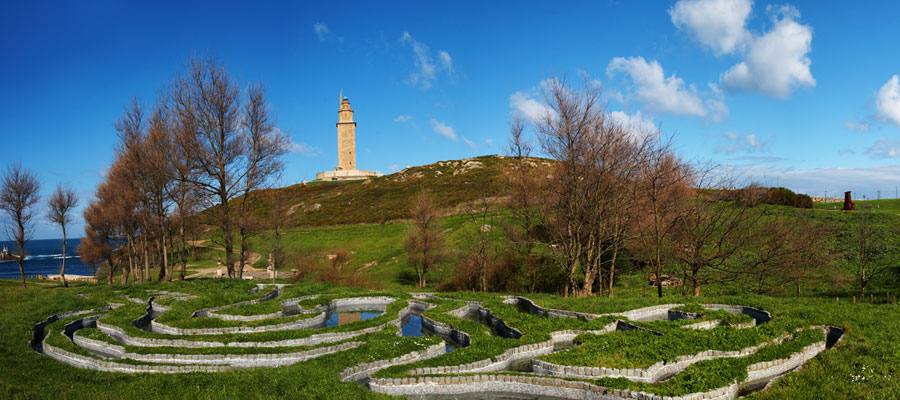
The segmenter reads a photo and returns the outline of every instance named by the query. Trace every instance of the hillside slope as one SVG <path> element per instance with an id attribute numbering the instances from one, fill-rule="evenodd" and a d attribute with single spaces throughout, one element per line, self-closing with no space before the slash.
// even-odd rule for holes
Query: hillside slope
<path id="1" fill-rule="evenodd" d="M 284 209 L 284 225 L 288 227 L 334 225 L 357 223 L 379 223 L 392 220 L 407 218 L 412 197 L 422 190 L 428 191 L 433 197 L 436 207 L 448 215 L 459 213 L 467 204 L 486 197 L 493 199 L 502 196 L 507 173 L 512 169 L 514 159 L 499 156 L 483 156 L 460 160 L 441 161 L 433 164 L 407 168 L 396 173 L 364 181 L 302 183 L 282 188 L 265 190 L 251 194 L 253 212 L 260 217 L 266 217 L 275 204 L 280 204 Z M 551 165 L 549 160 L 533 159 L 535 165 L 544 166 L 548 172 Z"/>

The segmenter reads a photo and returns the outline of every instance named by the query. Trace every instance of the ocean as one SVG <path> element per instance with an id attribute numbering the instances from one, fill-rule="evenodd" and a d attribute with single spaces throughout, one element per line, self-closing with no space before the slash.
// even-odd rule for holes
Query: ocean
<path id="1" fill-rule="evenodd" d="M 61 239 L 46 239 L 44 240 L 29 240 L 26 244 L 26 253 L 25 272 L 26 276 L 31 277 L 38 275 L 49 275 L 58 274 L 62 256 L 61 251 Z M 89 266 L 84 264 L 77 255 L 76 249 L 81 239 L 67 239 L 66 273 L 77 275 L 94 275 Z M 0 278 L 7 279 L 15 279 L 19 278 L 18 263 L 14 261 L 0 261 Z M 0 241 L 0 250 L 5 246 L 11 253 L 16 253 L 16 247 L 13 241 Z"/>

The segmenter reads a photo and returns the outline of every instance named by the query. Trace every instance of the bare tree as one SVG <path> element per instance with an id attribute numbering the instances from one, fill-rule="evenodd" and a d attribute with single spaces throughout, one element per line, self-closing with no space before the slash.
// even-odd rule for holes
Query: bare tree
<path id="1" fill-rule="evenodd" d="M 430 195 L 425 192 L 420 192 L 413 200 L 410 211 L 412 219 L 412 225 L 406 241 L 406 247 L 410 262 L 413 266 L 417 275 L 417 288 L 425 288 L 427 275 L 443 257 L 444 245 L 444 239 L 438 223 L 438 215 Z"/>
<path id="2" fill-rule="evenodd" d="M 744 194 L 744 198 L 729 201 L 729 192 L 735 192 L 728 180 L 715 177 L 713 168 L 697 169 L 697 192 L 694 197 L 684 203 L 684 207 L 678 218 L 674 236 L 674 258 L 686 267 L 686 277 L 690 280 L 693 296 L 700 296 L 702 287 L 710 272 L 722 271 L 752 246 L 756 226 L 763 214 L 753 208 L 755 200 L 747 197 L 750 191 L 736 191 Z"/>
<path id="3" fill-rule="evenodd" d="M 645 158 L 642 162 L 638 180 L 637 195 L 635 201 L 639 203 L 642 218 L 638 221 L 640 228 L 638 239 L 645 258 L 653 268 L 658 297 L 662 297 L 663 278 L 662 274 L 671 245 L 672 235 L 685 201 L 690 195 L 692 184 L 692 174 L 689 168 L 673 155 L 667 143 L 655 142 L 645 153 Z"/>
<path id="4" fill-rule="evenodd" d="M 222 66 L 211 60 L 192 60 L 185 77 L 176 80 L 171 93 L 172 110 L 179 126 L 176 143 L 181 154 L 188 154 L 192 173 L 185 176 L 188 181 L 215 203 L 209 213 L 220 232 L 225 253 L 227 270 L 230 277 L 237 277 L 240 271 L 235 271 L 234 248 L 234 229 L 240 227 L 233 200 L 239 196 L 248 194 L 248 188 L 256 187 L 274 172 L 280 170 L 278 158 L 284 151 L 286 140 L 280 132 L 273 129 L 267 115 L 253 112 L 264 112 L 266 108 L 262 90 L 251 90 L 247 113 L 242 117 L 239 87 L 231 78 Z"/>
<path id="5" fill-rule="evenodd" d="M 248 254 L 248 240 L 255 231 L 261 225 L 250 212 L 251 196 L 252 192 L 266 187 L 275 180 L 283 169 L 283 164 L 279 158 L 286 152 L 290 142 L 287 137 L 275 128 L 267 106 L 264 89 L 258 85 L 252 85 L 248 91 L 248 100 L 244 109 L 244 129 L 248 139 L 247 169 L 242 188 L 237 221 L 238 225 L 240 238 L 239 267 L 238 276 L 242 278 L 244 267 Z"/>
<path id="6" fill-rule="evenodd" d="M 33 230 L 34 208 L 40 199 L 40 184 L 36 176 L 30 171 L 24 168 L 19 164 L 14 164 L 7 169 L 0 187 L 0 209 L 6 213 L 8 218 L 7 231 L 10 238 L 17 244 L 17 260 L 22 286 L 26 287 L 25 272 L 26 241 L 30 239 Z"/>
<path id="7" fill-rule="evenodd" d="M 544 94 L 551 110 L 536 125 L 542 148 L 552 158 L 556 160 L 553 178 L 548 185 L 548 196 L 544 210 L 551 234 L 551 247 L 555 250 L 557 262 L 566 278 L 565 296 L 578 294 L 578 273 L 584 266 L 588 252 L 585 246 L 590 244 L 591 227 L 587 214 L 595 199 L 593 186 L 596 182 L 592 177 L 595 157 L 593 143 L 594 128 L 603 124 L 603 114 L 598 102 L 599 92 L 578 93 L 561 82 L 555 81 Z"/>
<path id="8" fill-rule="evenodd" d="M 67 254 L 67 226 L 72 220 L 71 212 L 78 204 L 78 199 L 76 193 L 70 188 L 59 185 L 54 193 L 48 201 L 48 218 L 51 222 L 60 226 L 62 237 L 62 241 L 61 245 L 62 255 L 60 266 L 60 276 L 65 288 L 69 286 L 65 277 L 65 266 Z"/>
<path id="9" fill-rule="evenodd" d="M 510 138 L 508 154 L 514 159 L 513 167 L 508 176 L 509 199 L 507 205 L 513 216 L 510 223 L 504 225 L 506 234 L 510 241 L 515 255 L 514 264 L 521 264 L 525 272 L 529 291 L 535 291 L 539 266 L 537 258 L 534 254 L 534 249 L 537 242 L 537 232 L 541 223 L 541 192 L 541 187 L 539 177 L 539 167 L 536 160 L 531 158 L 532 146 L 524 136 L 525 124 L 523 120 L 518 118 L 511 121 L 510 126 Z"/>

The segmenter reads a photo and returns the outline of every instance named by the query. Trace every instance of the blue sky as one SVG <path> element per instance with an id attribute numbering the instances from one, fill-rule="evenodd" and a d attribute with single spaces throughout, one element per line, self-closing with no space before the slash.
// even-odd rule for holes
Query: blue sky
<path id="1" fill-rule="evenodd" d="M 133 96 L 149 105 L 193 55 L 216 56 L 239 82 L 265 84 L 278 127 L 292 137 L 295 150 L 287 156 L 283 184 L 307 180 L 336 164 L 335 123 L 339 90 L 343 90 L 356 110 L 359 167 L 388 173 L 407 166 L 504 151 L 510 115 L 535 116 L 543 107 L 539 92 L 543 81 L 555 77 L 602 87 L 609 113 L 635 127 L 655 126 L 674 138 L 676 149 L 686 160 L 711 161 L 736 174 L 770 185 L 782 185 L 814 195 L 852 190 L 868 197 L 892 197 L 900 183 L 900 81 L 900 52 L 896 51 L 900 32 L 894 29 L 900 6 L 896 1 L 869 1 L 857 4 L 814 1 L 771 2 L 742 0 L 516 2 L 272 2 L 251 6 L 244 2 L 128 2 L 101 1 L 5 2 L 0 6 L 0 141 L 4 145 L 0 165 L 21 162 L 41 177 L 46 195 L 56 183 L 69 183 L 87 200 L 110 163 L 116 139 L 113 123 Z M 55 229 L 42 221 L 35 237 L 57 237 Z"/>

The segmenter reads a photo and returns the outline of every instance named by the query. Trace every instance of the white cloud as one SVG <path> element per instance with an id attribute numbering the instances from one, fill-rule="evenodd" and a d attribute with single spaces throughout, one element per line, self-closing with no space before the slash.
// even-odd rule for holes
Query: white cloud
<path id="1" fill-rule="evenodd" d="M 409 46 L 412 50 L 415 69 L 410 74 L 407 79 L 407 83 L 422 90 L 426 90 L 430 89 L 437 78 L 439 70 L 442 70 L 449 75 L 453 75 L 453 63 L 452 58 L 448 52 L 442 50 L 438 52 L 438 61 L 440 65 L 436 65 L 432 57 L 429 47 L 425 44 L 417 40 L 408 32 L 403 32 L 400 38 L 400 43 Z"/>
<path id="2" fill-rule="evenodd" d="M 636 138 L 641 138 L 659 135 L 659 130 L 657 126 L 650 118 L 645 116 L 639 111 L 631 115 L 622 111 L 614 111 L 609 114 L 609 117 L 612 121 L 628 131 Z"/>
<path id="3" fill-rule="evenodd" d="M 848 121 L 843 125 L 846 129 L 859 132 L 866 132 L 870 130 L 872 126 L 868 123 L 863 121 Z"/>
<path id="4" fill-rule="evenodd" d="M 431 118 L 430 123 L 431 121 L 432 128 L 434 132 L 446 138 L 454 141 L 458 141 L 458 136 L 454 128 L 451 126 L 435 119 L 436 118 Z"/>
<path id="5" fill-rule="evenodd" d="M 413 116 L 407 115 L 399 115 L 395 117 L 393 121 L 399 123 L 405 123 L 413 120 L 414 118 Z"/>
<path id="6" fill-rule="evenodd" d="M 764 150 L 765 146 L 765 142 L 760 139 L 756 134 L 743 134 L 732 132 L 727 132 L 723 138 L 723 143 L 719 144 L 714 150 L 718 153 L 725 154 L 748 153 L 758 152 Z"/>
<path id="7" fill-rule="evenodd" d="M 752 0 L 679 0 L 669 11 L 672 22 L 677 27 L 693 35 L 697 41 L 719 55 L 732 53 L 745 45 L 751 36 L 746 27 L 746 22 L 752 8 Z"/>
<path id="8" fill-rule="evenodd" d="M 900 78 L 896 74 L 891 76 L 888 80 L 879 90 L 876 97 L 876 108 L 878 117 L 885 121 L 889 121 L 900 126 Z"/>
<path id="9" fill-rule="evenodd" d="M 900 141 L 882 138 L 878 140 L 866 150 L 866 154 L 877 159 L 892 159 L 900 157 Z"/>
<path id="10" fill-rule="evenodd" d="M 800 13 L 795 7 L 783 6 L 768 11 L 773 15 L 773 29 L 763 35 L 752 39 L 744 56 L 744 60 L 733 66 L 722 75 L 722 82 L 729 89 L 758 91 L 764 94 L 783 99 L 789 97 L 794 89 L 801 87 L 815 87 L 816 81 L 810 70 L 811 61 L 807 54 L 811 51 L 812 27 L 797 22 Z"/>
<path id="11" fill-rule="evenodd" d="M 863 192 L 874 196 L 876 190 L 883 190 L 900 186 L 900 165 L 855 168 L 835 167 L 808 169 L 799 169 L 757 164 L 742 166 L 729 166 L 734 176 L 741 176 L 750 181 L 757 182 L 769 186 L 782 186 L 787 187 L 798 192 L 817 195 L 822 194 L 827 190 L 829 195 L 849 190 L 854 192 L 854 197 L 862 197 Z"/>
<path id="12" fill-rule="evenodd" d="M 728 110 L 716 89 L 706 100 L 702 99 L 693 85 L 687 85 L 682 79 L 675 75 L 666 76 L 662 66 L 655 60 L 648 62 L 642 57 L 617 57 L 612 59 L 607 68 L 607 74 L 613 76 L 617 73 L 622 72 L 630 78 L 632 85 L 630 92 L 625 94 L 626 98 L 633 97 L 642 102 L 648 110 L 682 115 L 706 117 L 716 120 L 721 119 Z"/>
<path id="13" fill-rule="evenodd" d="M 474 142 L 465 137 L 462 137 L 462 141 L 469 147 L 472 149 L 476 149 L 477 148 L 477 144 Z"/>
<path id="14" fill-rule="evenodd" d="M 314 147 L 302 142 L 297 142 L 292 139 L 289 148 L 291 153 L 299 154 L 303 156 L 310 157 L 316 157 L 320 155 L 320 151 L 318 148 Z"/>
<path id="15" fill-rule="evenodd" d="M 438 52 L 438 59 L 441 65 L 448 73 L 452 75 L 454 70 L 452 57 L 450 55 L 447 51 L 442 50 Z"/>
<path id="16" fill-rule="evenodd" d="M 330 34 L 330 30 L 326 24 L 322 22 L 318 22 L 313 24 L 313 28 L 314 32 L 318 38 L 319 42 L 325 42 Z"/>
<path id="17" fill-rule="evenodd" d="M 533 123 L 537 123 L 546 120 L 548 117 L 555 118 L 556 113 L 549 105 L 523 92 L 519 91 L 512 94 L 509 101 L 511 111 L 513 115 L 527 120 Z"/>

